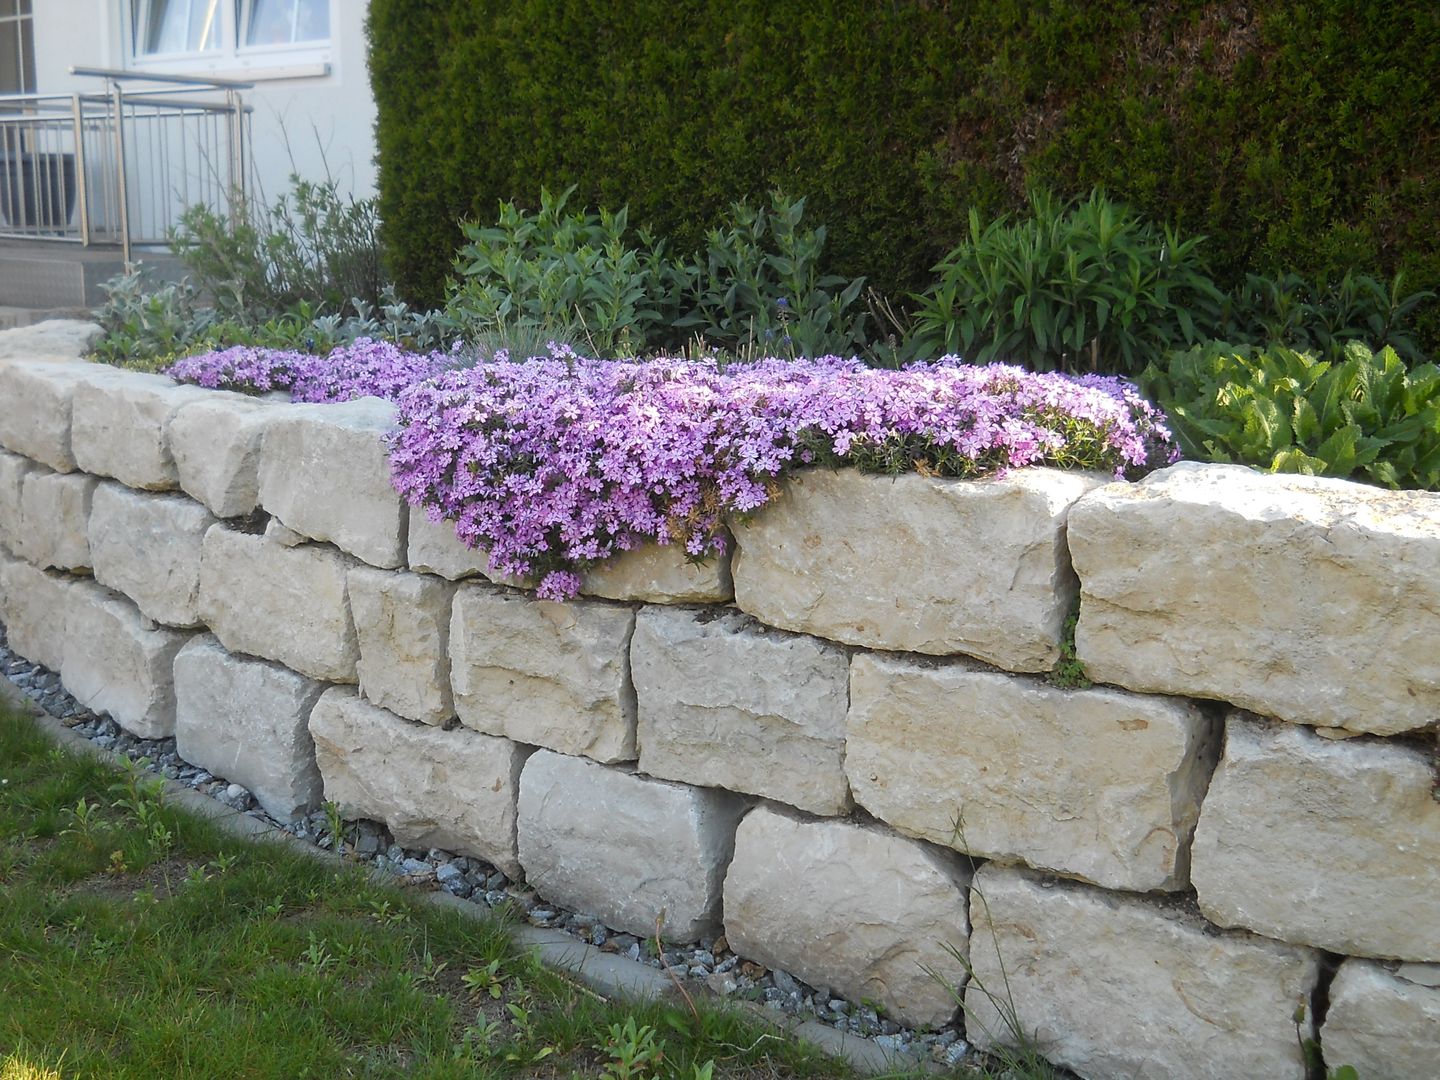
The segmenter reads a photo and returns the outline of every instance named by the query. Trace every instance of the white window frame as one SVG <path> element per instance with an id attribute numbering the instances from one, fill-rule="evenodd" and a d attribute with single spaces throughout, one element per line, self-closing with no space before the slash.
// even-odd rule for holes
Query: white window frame
<path id="1" fill-rule="evenodd" d="M 338 15 L 336 0 L 328 0 L 330 36 L 327 40 L 253 46 L 242 44 L 241 39 L 255 0 L 219 0 L 219 47 L 211 50 L 149 54 L 139 50 L 140 40 L 152 0 L 118 0 L 121 7 L 125 46 L 129 68 L 136 71 L 170 74 L 229 76 L 253 79 L 306 77 L 329 74 Z"/>

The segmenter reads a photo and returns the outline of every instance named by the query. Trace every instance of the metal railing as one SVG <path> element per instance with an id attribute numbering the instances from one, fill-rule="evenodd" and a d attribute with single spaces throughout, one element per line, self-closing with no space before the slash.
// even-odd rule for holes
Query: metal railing
<path id="1" fill-rule="evenodd" d="M 223 80 L 73 67 L 72 74 L 105 80 L 103 91 L 62 94 L 0 95 L 0 237 L 120 246 L 128 263 L 133 245 L 164 244 L 186 208 L 199 204 L 233 218 L 242 213 L 249 180 L 250 109 L 241 96 L 252 84 Z M 125 89 L 122 82 L 164 83 L 159 88 Z"/>

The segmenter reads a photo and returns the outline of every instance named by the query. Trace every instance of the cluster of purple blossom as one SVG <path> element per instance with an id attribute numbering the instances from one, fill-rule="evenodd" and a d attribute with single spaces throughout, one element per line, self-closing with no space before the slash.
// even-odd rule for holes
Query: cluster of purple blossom
<path id="1" fill-rule="evenodd" d="M 515 363 L 503 357 L 465 368 L 445 354 L 418 356 L 374 343 L 359 343 L 322 358 L 235 348 L 182 361 L 171 372 L 178 380 L 256 391 L 288 387 L 299 401 L 335 401 L 373 393 L 397 400 L 399 423 L 390 447 L 394 484 L 411 504 L 453 524 L 463 541 L 486 552 L 498 572 L 537 581 L 541 596 L 573 597 L 585 567 L 647 542 L 678 543 L 696 560 L 725 549 L 727 520 L 752 514 L 772 497 L 782 473 L 809 464 L 848 464 L 875 471 L 974 476 L 1032 465 L 1094 469 L 1130 476 L 1170 462 L 1177 456 L 1164 416 L 1123 379 L 1038 373 L 1001 365 L 975 367 L 951 360 L 883 371 L 838 358 L 720 365 L 708 360 L 596 361 L 552 344 L 549 355 Z"/>
<path id="2" fill-rule="evenodd" d="M 274 391 L 289 391 L 293 401 L 312 403 L 336 403 L 370 395 L 394 400 L 403 390 L 454 365 L 450 355 L 442 353 L 416 354 L 391 343 L 362 337 L 323 356 L 301 352 L 242 346 L 181 358 L 166 371 L 174 379 L 208 388 L 259 394 Z"/>

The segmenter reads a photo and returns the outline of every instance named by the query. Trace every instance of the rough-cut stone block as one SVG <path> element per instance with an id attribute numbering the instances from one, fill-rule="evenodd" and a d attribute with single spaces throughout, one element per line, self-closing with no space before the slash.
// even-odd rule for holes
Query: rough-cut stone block
<path id="1" fill-rule="evenodd" d="M 89 546 L 95 580 L 128 596 L 148 619 L 171 626 L 192 627 L 200 625 L 199 586 L 203 537 L 216 520 L 204 506 L 180 496 L 140 493 L 114 482 L 104 482 L 95 491 L 89 521 Z"/>
<path id="2" fill-rule="evenodd" d="M 528 748 L 463 729 L 445 730 L 412 723 L 362 700 L 348 687 L 327 690 L 311 714 L 310 726 L 327 799 L 338 803 L 344 816 L 384 820 L 399 843 L 408 847 L 436 847 L 485 860 L 514 878 L 521 873 L 516 854 L 516 792 Z"/>
<path id="3" fill-rule="evenodd" d="M 368 700 L 411 720 L 440 725 L 455 717 L 448 656 L 449 626 L 455 586 L 437 577 L 355 566 L 349 571 L 348 588 L 352 615 L 357 634 L 360 656 L 358 671 L 361 692 Z"/>
<path id="4" fill-rule="evenodd" d="M 542 750 L 531 756 L 519 781 L 519 857 L 528 881 L 546 900 L 601 917 L 608 925 L 641 936 L 653 936 L 663 914 L 662 938 L 684 942 L 718 931 L 723 880 L 733 849 L 735 830 L 744 803 L 731 793 L 642 778 L 623 770 Z"/>
<path id="5" fill-rule="evenodd" d="M 1076 638 L 1077 652 L 1091 678 L 1143 691 L 1213 698 L 1297 723 L 1389 735 L 1432 725 L 1440 711 L 1440 535 L 1440 493 L 1395 492 L 1335 479 L 1259 472 L 1240 466 L 1183 463 L 1152 474 L 1139 484 L 1115 484 L 1087 496 L 1070 515 L 1069 542 L 1084 588 Z"/>
<path id="6" fill-rule="evenodd" d="M 1047 880 L 1026 871 L 989 864 L 976 872 L 971 899 L 970 980 L 966 994 L 966 1038 L 982 1049 L 1017 1043 L 1004 1014 L 1015 1017 L 1041 1055 L 1092 1080 L 1207 1080 L 1226 1075 L 1302 1080 L 1307 1073 L 1293 1021 L 1296 1006 L 1308 1003 L 1318 978 L 1319 958 L 1313 951 L 1244 934 L 1220 934 L 1184 909 L 1074 883 Z"/>
<path id="7" fill-rule="evenodd" d="M 85 355 L 103 334 L 102 328 L 94 322 L 74 319 L 47 319 L 37 323 L 0 332 L 0 360 L 17 359 L 28 359 L 41 356 L 77 360 Z"/>
<path id="8" fill-rule="evenodd" d="M 77 468 L 71 444 L 72 403 L 76 387 L 88 379 L 114 370 L 86 363 L 40 362 L 14 361 L 0 365 L 0 446 L 41 463 L 58 472 L 71 472 Z"/>
<path id="9" fill-rule="evenodd" d="M 431 522 L 422 508 L 410 507 L 408 511 L 408 564 L 411 570 L 437 575 L 452 581 L 473 577 L 489 577 L 489 563 L 486 551 L 468 547 L 458 537 L 453 523 L 448 521 Z"/>
<path id="10" fill-rule="evenodd" d="M 321 782 L 309 729 L 310 712 L 327 686 L 273 663 L 230 654 L 209 635 L 194 638 L 177 655 L 174 662 L 177 752 L 183 759 L 250 790 L 268 813 L 282 821 L 314 808 L 321 802 Z"/>
<path id="11" fill-rule="evenodd" d="M 31 662 L 59 673 L 64 655 L 66 614 L 70 580 L 44 571 L 20 559 L 0 559 L 0 616 L 5 623 L 9 648 Z"/>
<path id="12" fill-rule="evenodd" d="M 811 470 L 786 482 L 779 497 L 747 527 L 737 527 L 733 572 L 737 606 L 769 624 L 855 645 L 939 655 L 967 654 L 1014 671 L 1048 671 L 1058 659 L 1064 622 L 1077 590 L 1065 542 L 1066 518 L 1071 504 L 1102 481 L 1091 475 L 1030 468 L 1001 479 L 964 481 L 905 475 L 893 478 L 842 471 Z"/>
<path id="13" fill-rule="evenodd" d="M 60 672 L 63 684 L 74 697 L 92 711 L 108 713 L 123 728 L 141 738 L 163 738 L 175 733 L 175 704 L 173 670 L 175 656 L 191 635 L 155 627 L 131 602 L 91 581 L 72 582 L 67 593 L 64 646 Z"/>
<path id="14" fill-rule="evenodd" d="M 168 442 L 168 424 L 184 403 L 204 398 L 213 392 L 196 387 L 178 385 L 163 376 L 137 372 L 113 371 L 100 378 L 83 381 L 75 389 L 72 410 L 72 447 L 77 466 L 87 472 L 116 479 L 133 489 L 168 490 L 178 487 L 178 473 Z"/>
<path id="15" fill-rule="evenodd" d="M 1224 754 L 1202 808 L 1194 842 L 1192 876 L 1203 912 L 1218 925 L 1247 927 L 1265 935 L 1349 955 L 1440 962 L 1440 802 L 1433 797 L 1434 767 L 1428 750 L 1369 739 L 1338 742 L 1317 737 L 1309 730 L 1235 713 L 1227 721 Z"/>
<path id="16" fill-rule="evenodd" d="M 683 544 L 672 543 L 667 545 L 649 544 L 620 554 L 594 567 L 583 576 L 581 594 L 617 600 L 656 603 L 722 603 L 733 597 L 729 554 L 714 556 L 699 565 L 687 561 Z"/>
<path id="17" fill-rule="evenodd" d="M 13 552 L 19 552 L 21 537 L 22 491 L 25 478 L 39 467 L 29 459 L 16 454 L 0 451 L 0 543 Z"/>
<path id="18" fill-rule="evenodd" d="M 959 663 L 939 664 L 861 653 L 852 660 L 846 768 L 857 802 L 902 832 L 982 856 L 1078 876 L 1109 887 L 1141 891 L 1184 889 L 1188 883 L 1190 840 L 1219 747 L 1219 724 L 1185 701 L 1140 696 L 1112 689 L 1059 690 L 1036 679 L 1012 676 Z"/>
<path id="19" fill-rule="evenodd" d="M 258 506 L 258 473 L 262 440 L 267 421 L 276 414 L 274 405 L 245 395 L 215 392 L 211 396 L 184 403 L 170 422 L 169 437 L 180 488 L 222 518 L 246 516 Z"/>
<path id="20" fill-rule="evenodd" d="M 1320 1036 L 1327 1067 L 1353 1066 L 1363 1080 L 1433 1080 L 1440 1068 L 1440 988 L 1412 982 L 1378 964 L 1350 958 L 1342 963 L 1329 990 L 1329 1008 Z"/>
<path id="21" fill-rule="evenodd" d="M 594 602 L 546 602 L 483 585 L 465 585 L 455 595 L 450 634 L 450 654 L 455 705 L 462 723 L 475 730 L 602 761 L 635 759 L 635 701 L 627 656 L 636 618 L 632 609 Z"/>
<path id="22" fill-rule="evenodd" d="M 405 564 L 407 511 L 391 483 L 388 452 L 382 437 L 394 424 L 394 405 L 377 398 L 364 398 L 342 404 L 295 406 L 278 410 L 268 423 L 262 445 L 259 474 L 260 505 L 289 528 L 317 540 L 328 541 L 372 565 L 391 569 Z"/>
<path id="23" fill-rule="evenodd" d="M 844 769 L 848 658 L 841 649 L 814 639 L 765 630 L 743 615 L 648 607 L 639 613 L 631 649 L 632 672 L 638 701 L 638 736 L 641 770 L 658 777 L 760 795 L 819 814 L 845 813 L 851 804 Z"/>
<path id="24" fill-rule="evenodd" d="M 749 812 L 738 827 L 734 855 L 724 885 L 724 926 L 731 948 L 747 958 L 789 972 L 814 985 L 827 985 L 852 1001 L 871 1000 L 906 1024 L 938 1026 L 949 1022 L 958 1011 L 953 989 L 963 986 L 969 929 L 966 891 L 971 879 L 959 858 L 875 827 L 840 821 L 808 821 L 762 806 Z"/>
<path id="25" fill-rule="evenodd" d="M 70 570 L 86 570 L 92 565 L 88 536 L 88 524 L 93 498 L 98 482 L 96 478 L 82 473 L 58 473 L 37 467 L 24 475 L 21 497 L 21 528 L 15 548 L 16 553 L 38 566 Z"/>
<path id="26" fill-rule="evenodd" d="M 341 683 L 356 683 L 359 652 L 346 594 L 346 573 L 354 562 L 335 550 L 320 545 L 286 548 L 217 524 L 206 533 L 202 548 L 200 588 L 200 617 L 227 649 L 277 661 L 312 678 Z"/>

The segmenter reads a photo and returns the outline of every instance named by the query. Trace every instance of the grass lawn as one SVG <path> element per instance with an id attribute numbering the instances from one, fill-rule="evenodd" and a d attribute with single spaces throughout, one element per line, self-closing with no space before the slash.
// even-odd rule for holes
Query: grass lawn
<path id="1" fill-rule="evenodd" d="M 359 866 L 338 869 L 277 844 L 240 841 L 210 823 L 163 804 L 158 781 L 56 749 L 31 721 L 0 705 L 0 1080 L 85 1077 L 486 1077 L 743 1078 L 851 1076 L 848 1067 L 713 1004 L 611 1002 L 518 952 L 503 924 L 473 920 L 417 902 L 396 887 L 373 883 Z"/>

